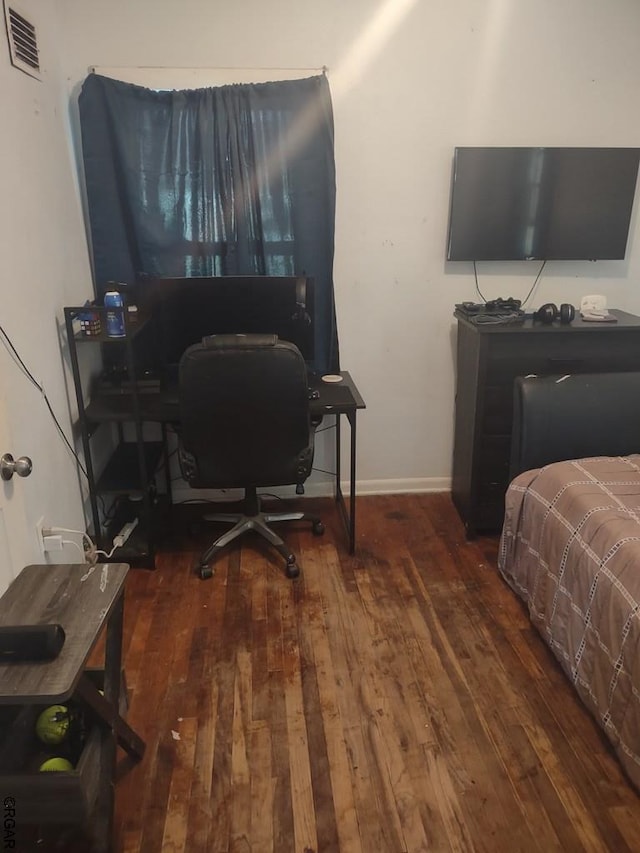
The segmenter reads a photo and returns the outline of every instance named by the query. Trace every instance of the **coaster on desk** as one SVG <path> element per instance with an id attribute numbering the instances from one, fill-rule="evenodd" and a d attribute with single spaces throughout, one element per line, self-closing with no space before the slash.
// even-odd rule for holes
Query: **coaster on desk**
<path id="1" fill-rule="evenodd" d="M 338 374 L 326 374 L 321 377 L 323 382 L 330 383 L 335 383 L 343 381 L 343 377 Z"/>

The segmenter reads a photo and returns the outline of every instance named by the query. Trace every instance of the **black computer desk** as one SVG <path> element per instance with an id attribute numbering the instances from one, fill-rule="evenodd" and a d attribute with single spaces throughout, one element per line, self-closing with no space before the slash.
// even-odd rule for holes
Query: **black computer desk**
<path id="1" fill-rule="evenodd" d="M 356 456 L 357 446 L 356 419 L 358 410 L 367 407 L 349 372 L 341 370 L 342 382 L 325 383 L 320 376 L 312 376 L 310 383 L 311 389 L 318 392 L 318 398 L 311 401 L 311 416 L 335 415 L 336 435 L 335 446 L 336 450 L 335 497 L 349 537 L 349 553 L 353 554 L 355 549 L 356 489 Z M 350 426 L 350 446 L 349 507 L 348 511 L 341 487 L 341 447 L 340 418 L 341 414 L 346 416 Z"/>
<path id="2" fill-rule="evenodd" d="M 357 412 L 367 407 L 349 372 L 341 370 L 342 381 L 329 383 L 324 381 L 320 375 L 311 374 L 309 378 L 310 390 L 318 393 L 310 401 L 311 418 L 317 419 L 335 415 L 336 434 L 335 447 L 335 479 L 334 488 L 335 498 L 348 536 L 349 553 L 353 554 L 355 550 L 356 496 Z M 177 383 L 169 381 L 155 393 L 137 393 L 141 420 L 145 422 L 161 423 L 166 447 L 166 425 L 179 426 L 180 419 Z M 88 418 L 99 421 L 106 419 L 125 422 L 131 420 L 133 407 L 132 392 L 128 390 L 120 394 L 93 395 L 87 410 Z M 350 429 L 349 492 L 348 507 L 341 487 L 341 435 L 340 424 L 342 415 L 346 416 Z M 169 500 L 171 501 L 170 482 L 168 477 Z"/>

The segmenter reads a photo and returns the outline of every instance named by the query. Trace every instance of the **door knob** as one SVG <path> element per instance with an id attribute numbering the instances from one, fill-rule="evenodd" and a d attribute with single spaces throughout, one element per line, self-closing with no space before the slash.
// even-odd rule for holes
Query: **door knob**
<path id="1" fill-rule="evenodd" d="M 10 453 L 5 453 L 0 459 L 0 475 L 4 481 L 8 481 L 13 477 L 14 473 L 21 477 L 28 477 L 32 471 L 33 465 L 32 460 L 26 456 L 19 457 L 16 461 Z"/>

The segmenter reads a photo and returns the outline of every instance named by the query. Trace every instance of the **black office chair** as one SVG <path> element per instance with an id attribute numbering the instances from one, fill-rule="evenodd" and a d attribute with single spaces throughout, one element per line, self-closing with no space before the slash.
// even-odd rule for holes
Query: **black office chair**
<path id="1" fill-rule="evenodd" d="M 314 535 L 323 534 L 324 526 L 318 517 L 301 512 L 263 513 L 257 487 L 295 484 L 299 493 L 312 468 L 315 426 L 310 417 L 309 402 L 310 398 L 305 361 L 297 347 L 272 335 L 213 335 L 186 349 L 179 366 L 180 434 L 179 458 L 183 477 L 194 488 L 244 488 L 243 512 L 206 515 L 205 520 L 226 522 L 234 525 L 202 554 L 197 569 L 203 580 L 212 576 L 211 562 L 218 551 L 245 532 L 253 530 L 273 544 L 286 560 L 286 575 L 292 579 L 300 575 L 296 557 L 269 525 L 277 521 L 304 520 L 311 522 Z"/>

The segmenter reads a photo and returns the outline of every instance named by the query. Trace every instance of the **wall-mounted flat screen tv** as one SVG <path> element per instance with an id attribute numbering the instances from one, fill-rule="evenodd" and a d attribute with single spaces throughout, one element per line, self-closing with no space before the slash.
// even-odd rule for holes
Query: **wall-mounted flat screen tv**
<path id="1" fill-rule="evenodd" d="M 459 147 L 455 149 L 448 234 L 447 261 L 510 260 L 582 260 L 623 259 L 625 255 L 640 158 L 639 148 L 510 147 Z"/>

